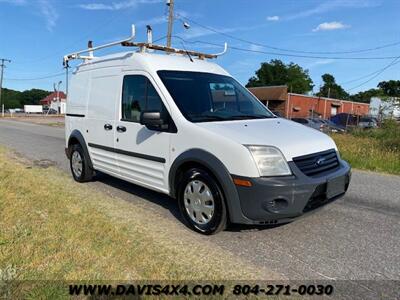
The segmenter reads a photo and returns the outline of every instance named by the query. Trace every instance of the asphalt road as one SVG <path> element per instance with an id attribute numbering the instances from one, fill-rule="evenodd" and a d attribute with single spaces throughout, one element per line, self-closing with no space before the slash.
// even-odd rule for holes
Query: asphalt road
<path id="1" fill-rule="evenodd" d="M 400 280 L 400 176 L 392 176 L 354 170 L 352 181 L 347 196 L 314 213 L 289 224 L 273 228 L 240 226 L 236 225 L 219 234 L 205 238 L 254 265 L 267 268 L 291 279 L 379 280 L 384 279 Z M 64 129 L 12 121 L 0 120 L 0 143 L 18 152 L 31 160 L 49 160 L 58 167 L 69 172 L 68 163 L 64 153 Z M 177 222 L 180 222 L 176 202 L 168 197 L 102 174 L 97 181 L 90 184 L 107 193 L 141 205 Z"/>

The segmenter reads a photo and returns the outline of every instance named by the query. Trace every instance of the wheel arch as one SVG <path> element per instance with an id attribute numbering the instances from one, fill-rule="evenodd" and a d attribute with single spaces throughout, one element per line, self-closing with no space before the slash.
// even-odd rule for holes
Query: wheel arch
<path id="1" fill-rule="evenodd" d="M 170 195 L 174 198 L 176 198 L 177 188 L 181 177 L 185 171 L 193 167 L 199 167 L 204 169 L 209 172 L 212 177 L 217 180 L 218 183 L 224 194 L 225 203 L 227 207 L 229 218 L 232 222 L 242 222 L 244 217 L 240 205 L 239 197 L 231 176 L 224 164 L 214 155 L 202 149 L 191 149 L 182 153 L 176 158 L 171 166 L 169 173 L 169 181 Z"/>
<path id="2" fill-rule="evenodd" d="M 89 153 L 86 142 L 82 134 L 79 130 L 75 129 L 70 135 L 69 139 L 68 140 L 68 147 L 66 151 L 66 153 L 69 160 L 71 156 L 71 146 L 76 144 L 80 144 L 84 152 L 84 153 L 88 159 L 88 164 L 91 169 L 93 169 L 92 161 L 91 161 Z"/>

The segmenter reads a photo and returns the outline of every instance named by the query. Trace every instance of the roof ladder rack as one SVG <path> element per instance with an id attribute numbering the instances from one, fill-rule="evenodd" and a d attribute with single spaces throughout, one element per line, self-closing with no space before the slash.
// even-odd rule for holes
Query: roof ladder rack
<path id="1" fill-rule="evenodd" d="M 93 48 L 92 43 L 93 42 L 89 41 L 87 49 L 68 54 L 63 57 L 63 65 L 67 67 L 70 60 L 78 59 L 82 59 L 86 61 L 90 60 L 94 58 L 94 51 L 119 45 L 126 47 L 138 47 L 140 52 L 144 52 L 147 50 L 152 50 L 163 51 L 167 53 L 173 53 L 194 56 L 200 59 L 206 59 L 204 58 L 212 59 L 224 54 L 227 52 L 227 43 L 224 44 L 224 49 L 221 53 L 211 54 L 203 53 L 195 51 L 179 49 L 165 46 L 161 45 L 157 45 L 152 43 L 152 31 L 150 26 L 147 27 L 148 41 L 147 43 L 141 42 L 132 42 L 135 37 L 135 27 L 136 26 L 132 25 L 131 30 L 131 36 L 125 39 L 94 47 Z M 86 53 L 88 55 L 81 55 Z"/>

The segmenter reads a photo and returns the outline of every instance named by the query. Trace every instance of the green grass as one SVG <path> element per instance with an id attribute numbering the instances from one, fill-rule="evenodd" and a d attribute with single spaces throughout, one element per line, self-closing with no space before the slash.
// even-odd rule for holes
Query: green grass
<path id="1" fill-rule="evenodd" d="M 394 122 L 388 121 L 383 124 L 382 128 L 366 130 L 355 130 L 347 134 L 333 134 L 332 136 L 336 143 L 340 152 L 341 156 L 351 164 L 353 168 L 361 169 L 392 174 L 400 175 L 400 126 Z"/>
<path id="2" fill-rule="evenodd" d="M 63 295 L 66 290 L 55 281 L 102 280 L 132 281 L 137 280 L 245 280 L 265 278 L 274 279 L 281 278 L 277 274 L 260 271 L 209 241 L 209 237 L 199 235 L 187 229 L 178 221 L 168 218 L 140 204 L 135 204 L 103 194 L 87 184 L 77 184 L 66 174 L 54 168 L 43 169 L 21 160 L 0 147 L 0 293 L 2 280 L 52 280 L 37 285 L 26 292 L 25 296 L 30 295 L 34 298 L 57 298 L 53 295 Z"/>

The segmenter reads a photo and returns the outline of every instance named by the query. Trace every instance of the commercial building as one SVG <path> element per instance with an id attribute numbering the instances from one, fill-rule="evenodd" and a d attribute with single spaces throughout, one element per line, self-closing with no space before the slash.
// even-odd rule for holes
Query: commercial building
<path id="1" fill-rule="evenodd" d="M 287 86 L 268 86 L 264 87 L 253 87 L 249 89 L 255 96 L 271 110 L 278 113 L 287 118 L 291 118 L 298 117 L 302 118 L 309 117 L 320 117 L 327 119 L 340 113 L 347 113 L 362 116 L 369 114 L 369 104 L 338 99 L 305 95 L 293 93 L 288 93 L 288 89 Z"/>
<path id="2" fill-rule="evenodd" d="M 64 92 L 60 91 L 61 92 L 53 92 L 46 97 L 44 99 L 40 100 L 40 104 L 45 107 L 52 109 L 58 112 L 58 113 L 65 114 L 66 110 L 66 95 Z"/>

